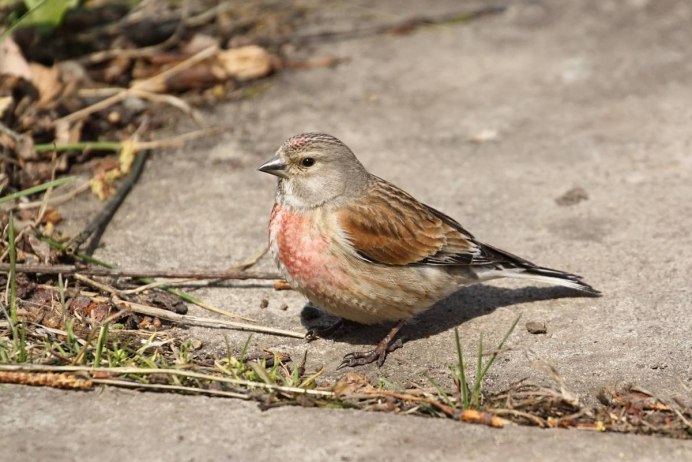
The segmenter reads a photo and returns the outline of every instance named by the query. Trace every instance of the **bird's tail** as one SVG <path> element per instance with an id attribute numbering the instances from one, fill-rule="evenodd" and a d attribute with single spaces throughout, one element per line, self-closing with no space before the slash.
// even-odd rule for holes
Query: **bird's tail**
<path id="1" fill-rule="evenodd" d="M 601 292 L 584 282 L 581 276 L 563 271 L 538 266 L 522 258 L 488 245 L 484 243 L 485 251 L 489 250 L 495 258 L 496 263 L 485 267 L 481 271 L 477 271 L 478 276 L 482 279 L 492 279 L 504 277 L 525 279 L 568 287 L 588 294 L 594 296 L 600 296 Z"/>
<path id="2" fill-rule="evenodd" d="M 533 267 L 522 267 L 510 268 L 503 270 L 502 276 L 514 278 L 523 278 L 545 283 L 559 285 L 578 290 L 593 296 L 600 296 L 601 292 L 584 282 L 580 276 L 562 271 L 541 267 L 535 266 Z"/>

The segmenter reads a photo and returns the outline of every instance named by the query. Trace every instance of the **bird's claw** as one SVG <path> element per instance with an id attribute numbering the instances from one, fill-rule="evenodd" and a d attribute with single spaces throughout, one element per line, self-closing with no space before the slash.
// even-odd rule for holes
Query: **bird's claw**
<path id="1" fill-rule="evenodd" d="M 318 333 L 316 329 L 309 329 L 306 333 L 304 337 L 304 338 L 308 343 L 318 339 L 319 337 Z"/>
<path id="2" fill-rule="evenodd" d="M 390 344 L 378 344 L 376 348 L 367 352 L 352 352 L 345 355 L 337 370 L 347 367 L 354 367 L 369 364 L 373 362 L 377 362 L 378 367 L 382 367 L 388 353 L 400 348 L 403 346 L 403 340 L 400 338 Z"/>
<path id="3" fill-rule="evenodd" d="M 345 355 L 337 370 L 347 367 L 352 367 L 369 364 L 377 360 L 379 367 L 383 364 L 386 357 L 386 351 L 378 351 L 377 347 L 376 349 L 366 352 L 352 352 Z"/>
<path id="4" fill-rule="evenodd" d="M 311 342 L 320 338 L 324 338 L 330 336 L 339 330 L 344 326 L 344 319 L 340 319 L 333 324 L 325 328 L 312 328 L 307 331 L 305 335 L 305 339 L 307 342 Z"/>

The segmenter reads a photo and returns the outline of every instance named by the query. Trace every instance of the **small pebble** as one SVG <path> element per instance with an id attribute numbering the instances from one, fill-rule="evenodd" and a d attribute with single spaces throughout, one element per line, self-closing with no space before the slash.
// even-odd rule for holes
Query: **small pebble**
<path id="1" fill-rule="evenodd" d="M 580 187 L 576 187 L 571 189 L 566 192 L 561 196 L 555 199 L 556 203 L 561 206 L 570 206 L 578 204 L 578 203 L 589 199 L 589 196 L 586 190 Z"/>
<path id="2" fill-rule="evenodd" d="M 195 338 L 196 339 L 192 339 L 190 344 L 194 350 L 197 350 L 201 348 L 203 344 L 204 343 L 200 340 Z"/>
<path id="3" fill-rule="evenodd" d="M 285 303 L 281 305 L 280 308 L 282 311 L 286 311 L 289 308 L 287 304 L 286 305 Z"/>
<path id="4" fill-rule="evenodd" d="M 262 308 L 263 309 L 268 307 L 269 303 L 270 302 L 266 299 L 262 299 L 260 302 L 260 308 Z"/>
<path id="5" fill-rule="evenodd" d="M 526 328 L 529 333 L 534 334 L 543 334 L 547 333 L 547 329 L 545 323 L 538 322 L 532 321 L 530 321 L 526 323 Z"/>

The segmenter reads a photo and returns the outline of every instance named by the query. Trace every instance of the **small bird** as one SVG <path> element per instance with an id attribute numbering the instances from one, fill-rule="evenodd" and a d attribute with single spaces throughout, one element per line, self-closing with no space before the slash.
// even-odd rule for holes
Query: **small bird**
<path id="1" fill-rule="evenodd" d="M 372 351 L 348 353 L 339 367 L 364 365 L 376 361 L 381 367 L 389 351 L 399 346 L 394 339 L 404 322 L 465 286 L 498 278 L 520 278 L 565 286 L 593 296 L 601 295 L 577 275 L 542 267 L 478 240 L 454 219 L 414 198 L 394 185 L 368 172 L 348 147 L 334 136 L 318 133 L 307 133 L 291 137 L 280 146 L 274 157 L 260 166 L 259 170 L 279 177 L 276 198 L 269 221 L 269 245 L 278 268 L 291 287 L 303 294 L 311 303 L 340 318 L 364 324 L 397 321 L 394 326 Z"/>

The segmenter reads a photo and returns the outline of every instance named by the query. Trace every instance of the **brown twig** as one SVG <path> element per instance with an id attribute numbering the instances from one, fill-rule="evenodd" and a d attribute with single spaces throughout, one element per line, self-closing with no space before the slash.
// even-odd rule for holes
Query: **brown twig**
<path id="1" fill-rule="evenodd" d="M 168 104 L 177 108 L 189 115 L 198 123 L 201 121 L 201 117 L 191 106 L 181 99 L 172 95 L 162 95 L 149 91 L 145 88 L 138 87 L 128 88 L 117 88 L 107 92 L 112 94 L 104 99 L 86 107 L 69 114 L 55 121 L 57 123 L 71 123 L 82 119 L 96 112 L 103 110 L 128 98 L 134 96 L 152 100 L 156 102 L 162 102 Z M 157 75 L 146 80 L 149 84 Z M 80 95 L 84 92 L 88 93 L 90 90 L 81 90 Z M 103 93 L 103 90 L 98 90 L 97 93 Z M 191 59 L 198 55 L 194 55 Z"/>
<path id="2" fill-rule="evenodd" d="M 131 172 L 123 181 L 120 185 L 116 193 L 106 204 L 95 218 L 87 225 L 85 229 L 72 239 L 66 245 L 66 249 L 69 254 L 75 254 L 86 240 L 92 237 L 86 253 L 92 255 L 106 227 L 141 175 L 150 152 L 149 150 L 144 150 L 137 155 L 133 164 Z"/>
<path id="3" fill-rule="evenodd" d="M 195 325 L 204 327 L 219 328 L 226 328 L 244 331 L 256 332 L 274 335 L 284 336 L 296 338 L 305 338 L 305 334 L 286 330 L 242 323 L 187 315 L 182 315 L 158 308 L 127 301 L 118 298 L 114 296 L 113 301 L 119 308 L 181 324 Z"/>
<path id="4" fill-rule="evenodd" d="M 450 417 L 470 423 L 474 423 L 481 424 L 495 428 L 500 428 L 512 423 L 488 412 L 471 409 L 467 409 L 459 410 L 431 398 L 417 396 L 405 393 L 393 392 L 385 390 L 366 390 L 365 393 L 370 395 L 390 397 L 404 401 L 422 402 L 433 406 L 443 412 Z"/>
<path id="5" fill-rule="evenodd" d="M 200 62 L 210 58 L 216 54 L 219 50 L 218 45 L 213 45 L 208 47 L 179 63 L 151 77 L 140 80 L 136 80 L 131 83 L 131 89 L 135 90 L 150 91 L 161 86 L 161 83 L 164 82 L 172 76 L 177 74 L 184 70 L 191 68 Z"/>
<path id="6" fill-rule="evenodd" d="M 273 282 L 273 288 L 278 291 L 285 290 L 291 290 L 292 288 L 288 282 L 283 280 L 278 280 Z"/>
<path id="7" fill-rule="evenodd" d="M 189 1 L 184 1 L 180 10 L 180 19 L 173 33 L 162 42 L 157 44 L 146 47 L 134 49 L 112 49 L 96 52 L 81 58 L 78 61 L 82 63 L 94 64 L 118 57 L 123 57 L 134 58 L 146 56 L 156 53 L 176 45 L 182 39 L 185 32 L 189 14 Z"/>
<path id="8" fill-rule="evenodd" d="M 80 274 L 90 276 L 124 277 L 135 278 L 159 278 L 204 280 L 208 279 L 225 280 L 277 280 L 282 277 L 277 273 L 269 272 L 235 271 L 208 271 L 170 270 L 140 270 L 110 269 L 98 267 L 83 267 L 71 265 L 17 264 L 16 269 L 17 273 L 65 274 Z M 0 274 L 8 274 L 10 270 L 10 265 L 6 263 L 0 263 Z"/>
<path id="9" fill-rule="evenodd" d="M 153 102 L 167 104 L 176 108 L 188 115 L 199 124 L 202 120 L 202 116 L 184 100 L 176 96 L 168 94 L 160 94 L 133 88 L 128 89 L 115 87 L 113 88 L 83 89 L 78 91 L 78 95 L 84 97 L 104 97 L 106 98 L 59 119 L 56 123 L 62 121 L 69 123 L 83 118 L 93 113 L 114 105 L 131 96 L 149 100 Z"/>
<path id="10" fill-rule="evenodd" d="M 124 297 L 127 295 L 124 292 L 106 284 L 101 283 L 97 281 L 92 280 L 81 274 L 74 274 L 73 277 L 77 280 L 82 282 L 87 285 L 112 295 L 116 295 L 120 297 Z"/>
<path id="11" fill-rule="evenodd" d="M 190 279 L 180 279 L 176 280 L 170 280 L 158 281 L 147 284 L 130 289 L 121 290 L 120 293 L 126 295 L 137 294 L 149 290 L 162 287 L 172 287 L 178 285 L 189 284 L 194 281 Z"/>
<path id="12" fill-rule="evenodd" d="M 493 409 L 491 413 L 498 415 L 510 415 L 523 418 L 534 423 L 535 425 L 543 428 L 548 426 L 545 420 L 535 415 L 525 412 L 520 411 L 515 409 Z"/>

